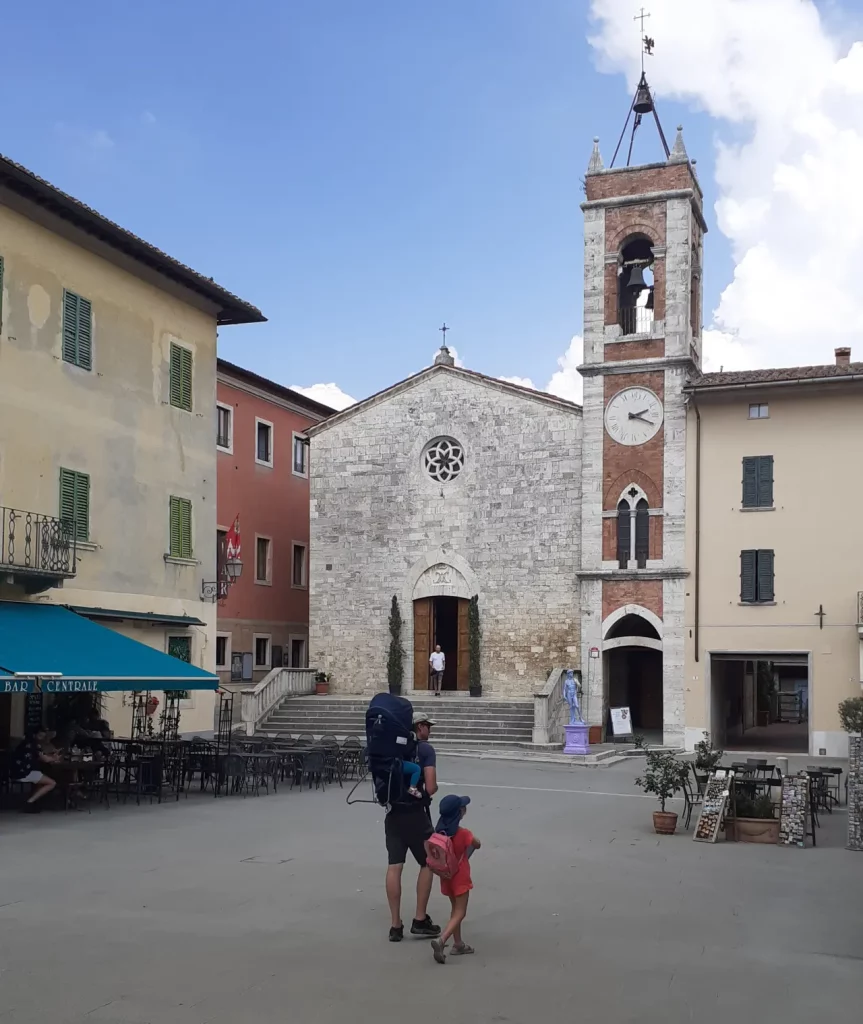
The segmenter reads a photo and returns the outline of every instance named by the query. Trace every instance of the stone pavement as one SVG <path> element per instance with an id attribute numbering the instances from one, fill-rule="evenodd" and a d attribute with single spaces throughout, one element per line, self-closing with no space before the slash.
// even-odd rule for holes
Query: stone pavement
<path id="1" fill-rule="evenodd" d="M 844 810 L 824 820 L 817 849 L 695 844 L 687 834 L 659 839 L 650 828 L 654 803 L 631 785 L 639 764 L 630 762 L 602 771 L 441 758 L 441 775 L 448 789 L 473 796 L 468 822 L 485 843 L 473 863 L 475 890 L 464 932 L 478 954 L 436 966 L 426 941 L 387 942 L 382 815 L 375 806 L 345 806 L 345 791 L 286 793 L 257 799 L 197 797 L 178 803 L 33 817 L 0 815 L 0 1023 L 5 1024 L 343 1024 L 348 1021 L 400 1024 L 606 1020 L 615 1024 L 776 1021 L 791 1024 L 858 1019 L 863 997 L 863 856 L 843 850 Z M 404 911 L 409 918 L 414 868 L 407 866 Z M 445 919 L 444 900 L 436 893 L 430 910 L 437 920 Z"/>

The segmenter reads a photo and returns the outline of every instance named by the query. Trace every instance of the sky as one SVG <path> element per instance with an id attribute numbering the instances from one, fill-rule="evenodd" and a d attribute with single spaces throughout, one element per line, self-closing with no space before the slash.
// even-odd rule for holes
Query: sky
<path id="1" fill-rule="evenodd" d="M 582 180 L 596 135 L 607 166 L 626 117 L 639 69 L 638 3 L 614 0 L 256 0 L 244 6 L 222 0 L 151 0 L 146 6 L 91 0 L 77 7 L 46 0 L 4 10 L 6 98 L 0 151 L 264 310 L 268 324 L 220 328 L 219 355 L 337 407 L 367 396 L 430 364 L 447 323 L 447 340 L 464 366 L 579 400 L 582 308 Z M 831 362 L 835 345 L 850 344 L 863 359 L 863 305 L 859 280 L 863 259 L 863 3 L 804 0 L 645 0 L 656 51 L 646 65 L 667 136 L 680 124 L 705 194 L 705 363 L 708 370 Z M 658 159 L 660 143 L 647 123 L 635 145 L 634 163 Z"/>

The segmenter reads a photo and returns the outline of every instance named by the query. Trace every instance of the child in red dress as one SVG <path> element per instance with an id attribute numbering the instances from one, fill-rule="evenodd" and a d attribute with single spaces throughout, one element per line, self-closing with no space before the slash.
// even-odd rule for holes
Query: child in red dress
<path id="1" fill-rule="evenodd" d="M 440 817 L 435 831 L 448 835 L 452 840 L 454 851 L 459 861 L 458 870 L 448 879 L 441 878 L 441 892 L 451 900 L 451 917 L 440 937 L 431 943 L 435 961 L 443 965 L 446 961 L 445 949 L 449 938 L 453 939 L 452 955 L 474 954 L 474 949 L 462 940 L 461 925 L 466 915 L 470 891 L 473 887 L 469 860 L 473 852 L 481 847 L 480 841 L 468 830 L 460 826 L 461 819 L 465 816 L 471 798 L 449 795 L 440 802 Z"/>

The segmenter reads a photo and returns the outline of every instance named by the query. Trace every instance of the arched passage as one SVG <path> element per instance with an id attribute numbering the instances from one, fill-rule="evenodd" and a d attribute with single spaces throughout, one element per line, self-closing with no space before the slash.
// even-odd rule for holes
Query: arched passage
<path id="1" fill-rule="evenodd" d="M 661 741 L 663 726 L 663 655 L 660 634 L 653 622 L 633 611 L 627 610 L 608 625 L 605 636 L 604 669 L 608 707 L 629 707 L 634 731 L 656 742 Z"/>

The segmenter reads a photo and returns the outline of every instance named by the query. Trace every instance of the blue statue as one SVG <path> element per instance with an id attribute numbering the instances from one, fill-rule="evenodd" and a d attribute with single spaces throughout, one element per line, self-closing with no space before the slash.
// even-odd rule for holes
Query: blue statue
<path id="1" fill-rule="evenodd" d="M 579 701 L 579 687 L 574 678 L 573 670 L 569 669 L 566 672 L 563 688 L 563 696 L 570 709 L 570 725 L 583 724 L 583 719 L 581 715 Z"/>

